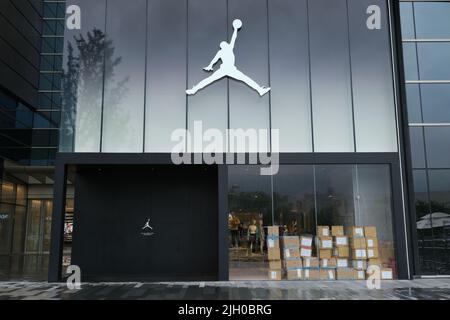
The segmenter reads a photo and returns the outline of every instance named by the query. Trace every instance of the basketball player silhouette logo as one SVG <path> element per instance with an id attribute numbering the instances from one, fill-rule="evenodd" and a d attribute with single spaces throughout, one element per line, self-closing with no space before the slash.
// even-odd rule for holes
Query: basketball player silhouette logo
<path id="1" fill-rule="evenodd" d="M 148 219 L 146 223 L 142 229 L 144 230 L 147 229 L 153 230 L 153 229 L 150 225 L 150 219 Z"/>
<path id="2" fill-rule="evenodd" d="M 217 71 L 216 71 L 210 76 L 200 82 L 191 89 L 185 91 L 189 95 L 194 95 L 200 90 L 213 83 L 225 77 L 228 77 L 243 82 L 253 89 L 258 92 L 260 96 L 263 96 L 272 89 L 269 87 L 264 87 L 259 85 L 253 80 L 237 69 L 235 65 L 235 59 L 234 48 L 238 32 L 242 27 L 242 21 L 236 18 L 232 23 L 234 31 L 230 42 L 222 41 L 220 44 L 220 49 L 207 67 L 202 70 L 209 72 L 214 72 L 213 66 L 221 59 L 222 63 Z"/>

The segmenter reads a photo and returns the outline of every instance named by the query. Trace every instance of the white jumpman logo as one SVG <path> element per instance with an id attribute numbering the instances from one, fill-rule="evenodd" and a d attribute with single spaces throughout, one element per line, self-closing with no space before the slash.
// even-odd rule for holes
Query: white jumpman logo
<path id="1" fill-rule="evenodd" d="M 154 229 L 150 226 L 150 219 L 148 219 L 145 225 L 142 229 L 144 230 L 144 229 L 148 228 L 152 230 Z"/>
<path id="2" fill-rule="evenodd" d="M 272 89 L 269 87 L 261 87 L 253 80 L 237 69 L 235 65 L 235 56 L 233 51 L 234 49 L 238 31 L 242 26 L 242 21 L 238 19 L 233 21 L 233 27 L 234 31 L 230 43 L 224 41 L 220 43 L 220 49 L 215 56 L 209 65 L 202 70 L 209 72 L 214 71 L 213 67 L 220 59 L 222 63 L 217 71 L 207 78 L 203 80 L 192 88 L 186 91 L 187 95 L 193 95 L 203 88 L 224 77 L 229 77 L 243 82 L 258 92 L 261 97 Z"/>

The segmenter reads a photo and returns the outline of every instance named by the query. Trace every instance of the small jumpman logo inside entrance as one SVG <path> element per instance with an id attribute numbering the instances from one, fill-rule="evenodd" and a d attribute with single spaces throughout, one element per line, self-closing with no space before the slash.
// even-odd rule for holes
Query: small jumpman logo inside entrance
<path id="1" fill-rule="evenodd" d="M 257 91 L 261 97 L 272 89 L 269 87 L 264 87 L 259 85 L 253 80 L 237 69 L 235 65 L 235 56 L 234 51 L 235 43 L 237 38 L 238 30 L 242 28 L 242 21 L 238 19 L 233 21 L 233 34 L 230 43 L 224 41 L 220 43 L 220 49 L 215 56 L 209 65 L 202 70 L 209 72 L 214 71 L 213 67 L 220 59 L 222 63 L 217 71 L 207 78 L 203 80 L 192 88 L 185 92 L 189 95 L 194 95 L 200 90 L 213 83 L 225 77 L 229 77 L 236 80 L 243 82 L 256 91 Z"/>

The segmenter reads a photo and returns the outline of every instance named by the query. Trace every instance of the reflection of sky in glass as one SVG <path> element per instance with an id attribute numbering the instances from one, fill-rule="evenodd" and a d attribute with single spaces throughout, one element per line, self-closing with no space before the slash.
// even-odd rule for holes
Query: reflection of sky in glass
<path id="1" fill-rule="evenodd" d="M 345 1 L 316 0 L 309 3 L 309 37 L 306 0 L 291 0 L 269 1 L 269 6 L 258 0 L 193 0 L 189 1 L 169 0 L 148 0 L 148 17 L 146 10 L 147 0 L 134 0 L 133 5 L 117 0 L 109 0 L 108 6 L 107 32 L 115 50 L 113 58 L 123 59 L 114 67 L 114 75 L 105 81 L 102 152 L 141 152 L 145 141 L 145 152 L 170 152 L 175 143 L 170 138 L 174 129 L 183 128 L 193 129 L 193 121 L 202 120 L 205 128 L 218 128 L 223 132 L 229 124 L 231 128 L 280 129 L 281 152 L 353 152 L 355 143 L 359 152 L 396 152 L 395 119 L 388 33 L 386 28 L 379 31 L 368 31 L 365 25 L 366 5 L 375 3 L 385 8 L 384 0 L 349 0 L 349 13 Z M 191 97 L 186 97 L 185 90 L 210 75 L 202 70 L 217 52 L 220 41 L 228 40 L 232 32 L 231 22 L 236 18 L 242 19 L 244 26 L 238 34 L 235 51 L 237 68 L 261 85 L 272 87 L 272 91 L 262 98 L 245 84 L 223 78 Z M 102 96 L 101 92 L 102 80 L 100 75 L 88 91 L 80 91 L 77 103 L 75 151 L 99 152 Z M 105 1 L 68 1 L 80 5 L 83 13 L 81 34 L 85 35 L 95 27 L 104 28 Z M 81 31 L 66 31 L 66 39 L 71 40 Z M 354 116 L 356 138 L 352 136 Z M 121 80 L 125 80 L 119 90 L 115 90 Z M 350 22 L 350 44 L 348 30 L 346 22 Z M 430 73 L 435 73 L 434 66 L 429 66 Z M 269 11 L 269 26 L 267 19 L 267 7 Z M 387 17 L 382 15 L 385 27 Z M 424 48 L 421 55 L 428 54 Z M 352 96 L 351 79 L 354 87 Z M 147 51 L 147 69 L 145 65 Z"/>
<path id="2" fill-rule="evenodd" d="M 114 77 L 106 79 L 105 88 L 104 118 L 102 152 L 108 152 L 120 151 L 125 152 L 142 152 L 143 148 L 144 104 L 145 70 L 146 4 L 146 0 L 133 0 L 132 5 L 128 2 L 120 0 L 108 0 L 107 25 L 107 34 L 115 50 L 115 59 L 120 57 L 121 61 L 114 68 Z M 108 64 L 105 69 L 112 68 Z M 125 82 L 120 85 L 121 80 Z"/>

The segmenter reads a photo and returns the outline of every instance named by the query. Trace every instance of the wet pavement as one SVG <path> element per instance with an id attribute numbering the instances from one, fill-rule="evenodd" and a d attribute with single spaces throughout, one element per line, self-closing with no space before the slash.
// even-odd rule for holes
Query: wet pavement
<path id="1" fill-rule="evenodd" d="M 20 299 L 29 300 L 58 300 L 62 299 L 73 300 L 130 300 L 158 300 L 162 299 L 181 300 L 200 300 L 204 299 L 213 300 L 276 300 L 280 299 L 295 300 L 320 300 L 324 299 L 337 300 L 450 300 L 450 279 L 424 279 L 409 281 L 382 281 L 380 289 L 368 289 L 365 281 L 283 281 L 277 282 L 263 281 L 241 282 L 200 282 L 178 283 L 83 283 L 80 290 L 69 290 L 65 284 L 51 284 L 43 282 L 0 282 L 0 300 Z"/>

